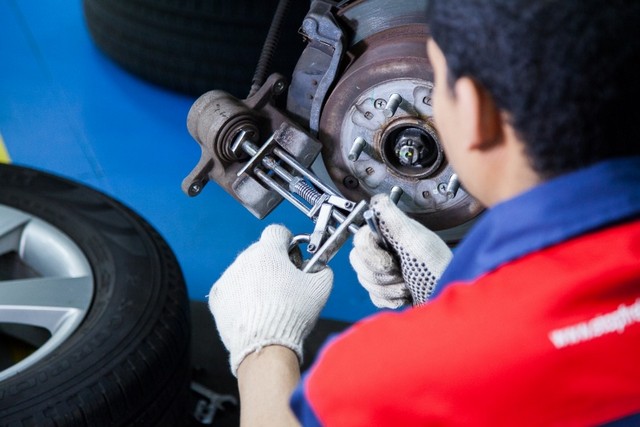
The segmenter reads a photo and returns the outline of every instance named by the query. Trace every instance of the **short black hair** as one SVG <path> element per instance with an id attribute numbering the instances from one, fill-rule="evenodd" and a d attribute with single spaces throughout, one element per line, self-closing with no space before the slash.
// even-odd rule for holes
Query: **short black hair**
<path id="1" fill-rule="evenodd" d="M 547 178 L 584 167 L 608 158 L 640 155 L 640 0 L 430 0 L 428 20 L 432 38 L 444 53 L 447 62 L 450 86 L 460 77 L 467 76 L 473 79 L 491 94 L 498 108 L 508 113 L 513 127 L 526 144 L 526 152 L 535 171 L 543 177 Z"/>

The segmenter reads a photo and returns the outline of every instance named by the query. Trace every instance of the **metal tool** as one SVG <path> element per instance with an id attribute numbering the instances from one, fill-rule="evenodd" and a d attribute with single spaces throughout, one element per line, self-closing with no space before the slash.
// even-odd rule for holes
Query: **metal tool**
<path id="1" fill-rule="evenodd" d="M 380 247 L 384 249 L 388 249 L 386 242 L 381 233 L 373 210 L 370 209 L 364 212 L 363 216 L 373 235 L 377 243 Z"/>
<path id="2" fill-rule="evenodd" d="M 369 227 L 375 239 L 377 244 L 382 248 L 388 250 L 389 248 L 387 243 L 379 228 L 378 221 L 375 214 L 372 209 L 368 209 L 363 213 L 363 217 L 366 223 Z M 404 192 L 400 187 L 394 186 L 391 190 L 389 197 L 394 204 L 398 203 L 400 198 Z"/>
<path id="3" fill-rule="evenodd" d="M 298 209 L 315 222 L 313 233 L 295 236 L 289 249 L 293 249 L 294 242 L 307 242 L 307 252 L 313 256 L 303 263 L 302 270 L 306 272 L 314 272 L 323 268 L 333 257 L 351 235 L 356 233 L 364 221 L 377 226 L 367 201 L 356 203 L 340 196 L 332 189 L 278 145 L 280 138 L 276 132 L 260 147 L 255 145 L 252 134 L 249 129 L 243 129 L 238 134 L 230 150 L 238 155 L 240 150 L 251 157 L 237 173 L 238 177 L 250 174 L 256 177 L 265 185 L 293 204 Z M 396 205 L 404 192 L 400 187 L 395 186 L 391 189 L 390 198 Z M 376 231 L 381 246 L 385 244 L 384 238 Z M 282 124 L 280 131 L 284 133 L 288 125 Z"/>
<path id="4" fill-rule="evenodd" d="M 206 425 L 212 425 L 217 411 L 225 409 L 225 405 L 238 406 L 238 401 L 234 396 L 225 394 L 219 394 L 199 383 L 192 381 L 190 385 L 191 390 L 202 398 L 197 400 L 193 415 L 197 422 Z"/>
<path id="5" fill-rule="evenodd" d="M 260 147 L 255 145 L 250 132 L 243 130 L 237 135 L 231 149 L 235 154 L 240 150 L 251 157 L 237 173 L 238 178 L 248 174 L 255 177 L 268 187 L 290 202 L 307 216 L 314 221 L 315 225 L 311 233 L 294 237 L 290 249 L 297 244 L 306 242 L 307 246 L 306 251 L 313 256 L 303 264 L 302 270 L 306 272 L 314 272 L 324 267 L 352 234 L 356 232 L 363 221 L 362 213 L 369 207 L 364 201 L 357 204 L 340 196 L 332 189 L 290 155 L 278 144 L 279 138 L 277 133 L 273 135 Z M 281 130 L 288 127 L 284 123 Z"/>
<path id="6" fill-rule="evenodd" d="M 262 218 L 269 214 L 282 200 L 287 200 L 315 223 L 313 232 L 295 237 L 293 243 L 306 243 L 306 250 L 312 257 L 301 267 L 306 271 L 314 271 L 323 267 L 335 254 L 344 243 L 364 222 L 362 215 L 369 205 L 364 201 L 359 203 L 345 198 L 311 172 L 310 166 L 319 154 L 322 146 L 315 138 L 275 108 L 273 98 L 281 93 L 284 80 L 278 75 L 272 75 L 257 93 L 245 100 L 240 101 L 221 91 L 211 91 L 200 97 L 191 108 L 187 121 L 189 132 L 200 145 L 202 150 L 200 161 L 183 182 L 183 191 L 191 196 L 198 196 L 209 180 L 215 181 L 257 217 Z"/>

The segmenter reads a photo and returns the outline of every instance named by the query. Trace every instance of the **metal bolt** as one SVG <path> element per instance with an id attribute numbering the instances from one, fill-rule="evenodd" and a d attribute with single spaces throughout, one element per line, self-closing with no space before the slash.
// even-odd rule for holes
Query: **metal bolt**
<path id="1" fill-rule="evenodd" d="M 445 195 L 447 191 L 447 184 L 445 183 L 440 183 L 437 188 L 439 193 Z"/>
<path id="2" fill-rule="evenodd" d="M 374 101 L 374 107 L 379 110 L 383 110 L 386 106 L 387 104 L 386 100 L 379 98 Z"/>
<path id="3" fill-rule="evenodd" d="M 349 189 L 354 189 L 358 187 L 359 183 L 358 179 L 351 175 L 347 175 L 343 180 L 343 184 Z"/>
<path id="4" fill-rule="evenodd" d="M 373 118 L 373 114 L 371 112 L 367 111 L 364 115 L 367 120 L 371 120 Z"/>
<path id="5" fill-rule="evenodd" d="M 454 198 L 456 195 L 460 187 L 460 182 L 459 182 L 457 174 L 452 174 L 447 185 L 446 190 L 446 196 L 448 200 Z"/>
<path id="6" fill-rule="evenodd" d="M 399 186 L 395 186 L 391 189 L 389 197 L 391 201 L 395 204 L 398 204 L 400 198 L 404 193 L 404 191 Z"/>
<path id="7" fill-rule="evenodd" d="M 190 196 L 195 196 L 199 194 L 202 190 L 203 187 L 200 181 L 194 181 L 189 187 L 188 191 Z"/>
<path id="8" fill-rule="evenodd" d="M 350 150 L 348 154 L 348 159 L 353 162 L 357 161 L 364 149 L 366 145 L 366 141 L 361 137 L 357 137 L 354 141 Z"/>
<path id="9" fill-rule="evenodd" d="M 403 130 L 398 134 L 395 145 L 395 154 L 400 164 L 404 166 L 415 167 L 424 167 L 432 159 L 436 153 L 434 152 L 435 146 L 429 143 L 430 141 L 426 134 L 418 128 L 408 128 Z"/>
<path id="10" fill-rule="evenodd" d="M 401 163 L 405 165 L 412 165 L 416 163 L 419 157 L 419 152 L 417 148 L 411 145 L 403 145 L 397 152 L 398 157 Z"/>
<path id="11" fill-rule="evenodd" d="M 395 93 L 390 96 L 390 97 L 387 103 L 386 107 L 383 111 L 384 116 L 390 118 L 388 117 L 392 117 L 395 114 L 403 99 L 399 94 Z"/>
<path id="12" fill-rule="evenodd" d="M 372 167 L 368 167 L 365 169 L 365 173 L 368 175 L 373 175 L 375 171 L 376 170 Z"/>
<path id="13" fill-rule="evenodd" d="M 278 81 L 274 84 L 273 89 L 274 94 L 278 95 L 282 93 L 284 90 L 286 86 L 284 82 L 281 80 L 279 81 Z"/>

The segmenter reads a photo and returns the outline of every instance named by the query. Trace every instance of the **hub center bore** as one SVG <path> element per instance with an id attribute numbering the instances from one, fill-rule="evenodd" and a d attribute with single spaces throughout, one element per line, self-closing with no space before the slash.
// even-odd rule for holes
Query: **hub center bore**
<path id="1" fill-rule="evenodd" d="M 436 161 L 438 149 L 437 144 L 431 135 L 420 128 L 410 127 L 399 131 L 396 137 L 395 152 L 398 161 L 401 165 L 416 168 L 423 168 L 431 166 Z"/>
<path id="2" fill-rule="evenodd" d="M 383 154 L 386 159 L 389 166 L 397 172 L 402 175 L 413 177 L 426 177 L 434 173 L 442 163 L 444 158 L 443 152 L 437 141 L 437 135 L 427 125 L 421 126 L 417 123 L 405 123 L 387 132 L 383 137 L 382 146 Z"/>

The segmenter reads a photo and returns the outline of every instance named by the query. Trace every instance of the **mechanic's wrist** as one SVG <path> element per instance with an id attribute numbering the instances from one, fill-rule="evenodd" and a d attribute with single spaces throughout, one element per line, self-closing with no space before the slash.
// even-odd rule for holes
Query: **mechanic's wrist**
<path id="1" fill-rule="evenodd" d="M 250 356 L 255 357 L 263 352 L 267 349 L 270 354 L 273 350 L 270 347 L 277 347 L 284 348 L 293 353 L 296 357 L 298 365 L 302 364 L 303 349 L 301 340 L 296 340 L 290 341 L 281 338 L 276 338 L 264 339 L 248 343 L 232 350 L 230 356 L 230 363 L 232 374 L 237 377 L 240 365 Z"/>
<path id="2" fill-rule="evenodd" d="M 283 345 L 268 345 L 247 354 L 238 366 L 238 377 L 249 372 L 257 366 L 269 363 L 281 366 L 299 366 L 299 358 L 295 351 Z"/>
<path id="3" fill-rule="evenodd" d="M 298 358 L 295 352 L 287 347 L 279 345 L 269 345 L 247 355 L 238 367 L 238 384 L 242 409 L 241 414 L 241 425 L 254 426 L 291 426 L 298 424 L 289 406 L 289 399 L 300 379 L 300 371 Z"/>

